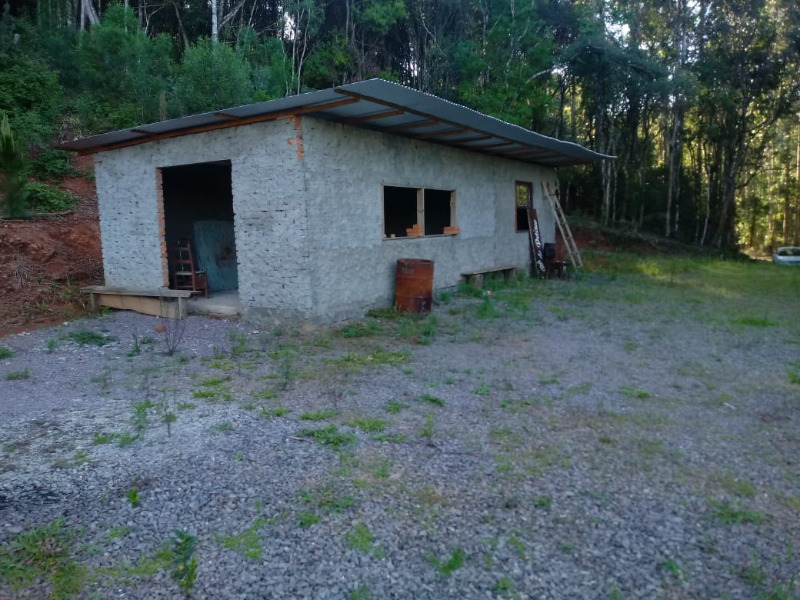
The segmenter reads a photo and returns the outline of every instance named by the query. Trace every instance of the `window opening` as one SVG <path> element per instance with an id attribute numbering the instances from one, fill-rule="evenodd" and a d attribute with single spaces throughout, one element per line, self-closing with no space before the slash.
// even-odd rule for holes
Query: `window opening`
<path id="1" fill-rule="evenodd" d="M 529 231 L 529 226 L 527 209 L 532 207 L 532 183 L 528 182 L 516 182 L 515 189 L 515 227 L 516 231 Z"/>
<path id="2" fill-rule="evenodd" d="M 451 227 L 451 204 L 452 192 L 445 190 L 424 189 L 424 235 L 440 235 L 444 234 L 444 227 Z"/>
<path id="3" fill-rule="evenodd" d="M 384 186 L 384 227 L 386 237 L 405 237 L 407 228 L 412 228 L 417 221 L 417 198 L 418 194 L 416 188 L 409 188 L 389 186 Z"/>
<path id="4" fill-rule="evenodd" d="M 455 220 L 454 203 L 454 192 L 450 190 L 429 189 L 393 186 L 383 186 L 384 214 L 384 235 L 389 238 L 428 235 L 456 234 L 458 229 L 452 226 Z"/>

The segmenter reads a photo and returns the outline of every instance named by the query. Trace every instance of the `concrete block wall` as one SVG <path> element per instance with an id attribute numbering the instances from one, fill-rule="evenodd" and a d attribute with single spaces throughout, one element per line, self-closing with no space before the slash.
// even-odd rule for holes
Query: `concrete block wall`
<path id="1" fill-rule="evenodd" d="M 224 160 L 231 161 L 233 203 L 237 250 L 240 299 L 246 314 L 257 320 L 291 317 L 308 318 L 311 310 L 310 256 L 305 244 L 308 230 L 305 206 L 305 182 L 300 167 L 302 159 L 302 131 L 294 118 L 178 137 L 100 153 L 95 158 L 106 285 L 136 288 L 156 288 L 164 285 L 163 207 L 160 203 L 158 168 Z"/>
<path id="2" fill-rule="evenodd" d="M 141 162 L 142 152 L 133 153 L 130 149 L 95 154 L 95 170 L 101 228 L 101 242 L 106 285 L 150 289 L 161 287 L 163 283 L 161 240 L 159 234 L 159 212 L 159 194 L 155 168 L 145 162 Z"/>
<path id="3" fill-rule="evenodd" d="M 311 232 L 313 315 L 319 320 L 326 321 L 362 315 L 370 307 L 393 304 L 397 258 L 427 258 L 435 261 L 434 285 L 437 289 L 457 285 L 465 272 L 494 266 L 515 265 L 524 270 L 530 258 L 528 233 L 515 231 L 515 181 L 533 182 L 534 206 L 538 209 L 543 239 L 549 242 L 555 241 L 555 221 L 542 193 L 541 181 L 555 178 L 553 169 L 361 129 L 311 118 L 303 118 L 305 154 L 303 167 L 308 189 L 308 221 Z M 455 190 L 456 222 L 461 231 L 459 235 L 384 239 L 382 189 L 384 185 Z"/>
<path id="4" fill-rule="evenodd" d="M 170 166 L 230 160 L 240 297 L 246 320 L 271 323 L 290 320 L 328 322 L 361 315 L 369 308 L 393 303 L 395 269 L 397 258 L 425 258 L 435 260 L 435 287 L 456 286 L 463 272 L 503 265 L 526 267 L 529 261 L 528 233 L 515 231 L 515 181 L 531 181 L 545 241 L 554 241 L 554 220 L 542 196 L 541 180 L 555 177 L 552 169 L 379 133 L 317 119 L 297 117 L 173 138 L 101 153 L 95 157 L 106 285 L 153 289 L 165 285 L 164 198 L 159 170 Z M 383 239 L 383 185 L 455 190 L 457 236 Z"/>

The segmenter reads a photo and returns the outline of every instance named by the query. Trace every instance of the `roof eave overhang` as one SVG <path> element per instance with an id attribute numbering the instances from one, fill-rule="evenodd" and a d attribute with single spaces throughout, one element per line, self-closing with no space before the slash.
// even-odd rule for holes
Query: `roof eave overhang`
<path id="1" fill-rule="evenodd" d="M 63 143 L 58 148 L 84 154 L 92 154 L 186 135 L 304 115 L 409 138 L 551 167 L 559 167 L 590 163 L 615 157 L 597 153 L 576 144 L 547 137 L 456 104 L 400 85 L 380 80 L 369 80 L 324 90 L 150 124 Z"/>

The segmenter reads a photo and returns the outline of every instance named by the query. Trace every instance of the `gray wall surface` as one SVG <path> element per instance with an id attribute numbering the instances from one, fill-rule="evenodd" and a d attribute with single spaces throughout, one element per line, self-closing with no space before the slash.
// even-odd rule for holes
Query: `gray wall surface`
<path id="1" fill-rule="evenodd" d="M 363 314 L 370 307 L 393 304 L 395 268 L 397 258 L 423 258 L 434 260 L 434 287 L 441 288 L 457 285 L 466 271 L 509 265 L 525 268 L 530 258 L 528 232 L 515 232 L 515 181 L 533 182 L 534 204 L 539 212 L 543 241 L 555 242 L 555 225 L 551 209 L 544 204 L 541 180 L 556 178 L 553 169 L 380 133 L 305 117 L 303 127 L 306 154 L 303 168 L 308 194 L 309 247 L 314 258 L 311 264 L 313 317 L 323 320 L 334 320 Z M 456 223 L 462 231 L 457 236 L 384 239 L 382 191 L 383 185 L 456 190 Z"/>
<path id="2" fill-rule="evenodd" d="M 156 186 L 156 169 L 164 167 L 230 159 L 240 298 L 243 307 L 267 314 L 304 318 L 311 311 L 311 290 L 308 249 L 305 244 L 307 233 L 304 177 L 301 170 L 302 137 L 294 120 L 280 120 L 173 138 L 101 153 L 95 159 L 105 277 L 105 285 L 152 289 L 162 285 L 162 266 L 158 218 L 158 196 Z"/>
<path id="3" fill-rule="evenodd" d="M 465 271 L 509 265 L 525 268 L 529 262 L 528 233 L 515 231 L 515 181 L 533 181 L 534 205 L 538 208 L 544 241 L 555 241 L 553 214 L 542 198 L 541 180 L 555 178 L 553 169 L 308 118 L 292 118 L 172 138 L 100 153 L 95 158 L 106 285 L 155 289 L 163 284 L 157 177 L 157 168 L 230 159 L 240 298 L 246 320 L 271 322 L 299 319 L 326 322 L 361 316 L 367 308 L 393 304 L 395 268 L 397 258 L 425 258 L 435 260 L 435 288 L 455 286 Z M 455 190 L 458 235 L 387 239 L 383 236 L 383 185 Z"/>

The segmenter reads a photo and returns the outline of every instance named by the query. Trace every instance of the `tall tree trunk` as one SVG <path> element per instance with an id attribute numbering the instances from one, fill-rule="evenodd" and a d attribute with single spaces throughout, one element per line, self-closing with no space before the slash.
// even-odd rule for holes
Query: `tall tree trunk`
<path id="1" fill-rule="evenodd" d="M 713 245 L 718 248 L 730 248 L 733 242 L 732 238 L 735 222 L 735 199 L 738 179 L 747 147 L 747 137 L 749 133 L 748 122 L 748 112 L 750 104 L 750 98 L 743 98 L 739 110 L 735 124 L 731 129 L 736 135 L 726 140 L 723 147 L 723 165 L 721 207 L 717 228 L 713 240 Z"/>
<path id="2" fill-rule="evenodd" d="M 81 0 L 81 27 L 83 28 L 88 21 L 89 26 L 99 24 L 100 21 L 91 0 Z"/>
<path id="3" fill-rule="evenodd" d="M 711 159 L 708 155 L 708 151 L 701 147 L 701 154 L 705 172 L 704 207 L 705 211 L 703 228 L 699 243 L 701 246 L 705 244 L 708 233 L 711 211 L 712 183 L 712 172 Z"/>
<path id="4" fill-rule="evenodd" d="M 190 46 L 190 43 L 183 24 L 180 11 L 177 0 L 173 0 L 173 7 L 175 12 L 180 35 L 183 41 L 184 50 L 188 50 Z"/>
<path id="5" fill-rule="evenodd" d="M 794 196 L 793 227 L 792 238 L 792 245 L 796 246 L 800 244 L 800 120 L 796 130 L 797 138 L 795 170 L 795 184 L 793 188 Z"/>
<path id="6" fill-rule="evenodd" d="M 793 197 L 790 174 L 790 166 L 787 162 L 785 168 L 784 188 L 785 190 L 784 194 L 783 211 L 784 216 L 783 223 L 783 243 L 787 245 L 791 243 L 792 235 L 792 195 Z"/>
<path id="7" fill-rule="evenodd" d="M 684 94 L 679 91 L 676 96 L 673 106 L 673 119 L 671 135 L 668 146 L 669 152 L 669 167 L 665 229 L 665 236 L 670 237 L 673 232 L 672 223 L 672 210 L 673 206 L 677 207 L 680 198 L 681 172 L 683 164 L 683 141 L 686 106 Z M 679 38 L 678 43 L 679 47 L 678 70 L 683 70 L 688 62 L 688 25 L 687 4 L 686 0 L 677 0 Z"/>
<path id="8" fill-rule="evenodd" d="M 672 234 L 672 208 L 679 201 L 680 193 L 680 175 L 683 159 L 683 136 L 685 109 L 683 99 L 678 97 L 675 101 L 670 139 L 668 144 L 669 152 L 668 182 L 665 227 L 665 236 L 669 238 Z"/>
<path id="9" fill-rule="evenodd" d="M 211 0 L 211 38 L 213 42 L 218 42 L 219 38 L 218 21 L 218 0 Z"/>

